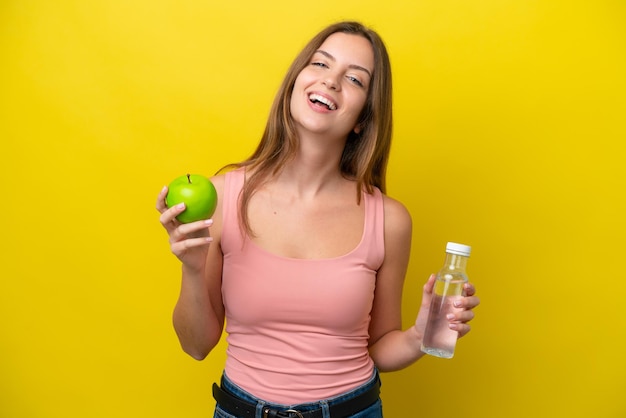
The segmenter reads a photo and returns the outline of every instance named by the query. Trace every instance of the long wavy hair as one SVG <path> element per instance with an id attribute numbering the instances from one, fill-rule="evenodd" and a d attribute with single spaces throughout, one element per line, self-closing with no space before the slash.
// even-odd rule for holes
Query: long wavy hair
<path id="1" fill-rule="evenodd" d="M 392 81 L 390 61 L 387 50 L 381 38 L 376 32 L 360 23 L 352 21 L 345 21 L 328 26 L 309 41 L 292 63 L 275 97 L 262 138 L 255 152 L 247 160 L 228 166 L 230 168 L 248 167 L 250 174 L 247 178 L 238 202 L 240 206 L 239 217 L 245 233 L 252 234 L 247 214 L 248 204 L 253 194 L 271 176 L 277 174 L 296 153 L 298 146 L 298 139 L 290 108 L 291 97 L 296 79 L 301 71 L 309 64 L 314 54 L 328 37 L 336 32 L 362 36 L 371 43 L 374 54 L 374 68 L 366 102 L 357 123 L 361 128 L 358 134 L 353 131 L 348 135 L 340 163 L 340 169 L 343 176 L 357 182 L 357 202 L 360 202 L 363 190 L 369 193 L 373 193 L 373 187 L 378 187 L 384 194 L 386 190 L 386 169 L 391 145 L 392 127 Z"/>

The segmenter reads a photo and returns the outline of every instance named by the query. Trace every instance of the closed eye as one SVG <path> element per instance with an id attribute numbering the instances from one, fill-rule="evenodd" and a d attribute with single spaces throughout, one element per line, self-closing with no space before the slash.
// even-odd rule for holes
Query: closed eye
<path id="1" fill-rule="evenodd" d="M 312 66 L 316 66 L 324 68 L 327 68 L 328 67 L 325 63 L 321 62 L 312 62 L 311 64 Z"/>

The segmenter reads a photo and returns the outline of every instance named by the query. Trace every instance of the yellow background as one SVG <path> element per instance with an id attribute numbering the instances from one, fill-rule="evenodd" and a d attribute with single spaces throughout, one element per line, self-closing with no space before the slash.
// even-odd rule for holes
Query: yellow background
<path id="1" fill-rule="evenodd" d="M 340 19 L 358 19 L 380 31 L 388 45 L 394 72 L 395 134 L 389 172 L 389 194 L 405 202 L 414 218 L 414 244 L 403 306 L 405 325 L 410 326 L 420 301 L 422 284 L 442 263 L 446 240 L 456 240 L 474 246 L 468 270 L 482 298 L 472 334 L 461 340 L 453 360 L 426 359 L 408 369 L 382 377 L 386 417 L 625 417 L 626 319 L 624 308 L 626 49 L 626 3 L 620 0 L 547 0 L 327 1 L 301 3 L 289 1 L 3 0 L 0 6 L 0 106 L 2 239 L 0 297 L 0 417 L 211 417 L 210 384 L 220 375 L 225 348 L 222 344 L 201 364 L 182 354 L 171 325 L 171 312 L 179 288 L 179 265 L 170 252 L 153 204 L 159 189 L 173 178 L 191 171 L 211 175 L 222 165 L 245 158 L 257 143 L 275 92 L 292 58 L 310 37 L 327 24 Z"/>

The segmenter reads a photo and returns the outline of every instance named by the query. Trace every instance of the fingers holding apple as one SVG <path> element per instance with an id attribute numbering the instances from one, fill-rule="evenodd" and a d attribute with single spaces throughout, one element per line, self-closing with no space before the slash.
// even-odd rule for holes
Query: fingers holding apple
<path id="1" fill-rule="evenodd" d="M 175 217 L 180 223 L 189 223 L 210 218 L 214 213 L 217 206 L 217 193 L 215 188 L 211 181 L 205 176 L 196 174 L 188 174 L 175 179 L 169 184 L 165 198 L 165 202 L 168 208 L 177 207 L 184 210 Z M 185 206 L 176 206 L 181 204 Z"/>
<path id="2" fill-rule="evenodd" d="M 159 193 L 157 198 L 156 205 L 156 210 L 160 213 L 162 213 L 168 209 L 165 203 L 165 198 L 168 192 L 168 187 L 164 186 Z"/>
<path id="3" fill-rule="evenodd" d="M 163 227 L 170 233 L 180 223 L 176 220 L 176 216 L 184 209 L 178 209 L 176 206 L 172 208 L 168 208 L 165 200 L 168 192 L 168 187 L 164 186 L 160 192 L 157 198 L 156 205 L 156 209 L 160 214 L 159 220 Z M 184 207 L 184 203 L 180 205 Z"/>

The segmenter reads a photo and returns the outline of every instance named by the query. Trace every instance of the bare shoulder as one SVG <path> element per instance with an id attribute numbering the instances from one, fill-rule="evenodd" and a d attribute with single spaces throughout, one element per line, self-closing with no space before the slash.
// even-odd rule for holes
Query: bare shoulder
<path id="1" fill-rule="evenodd" d="M 412 219 L 410 213 L 403 203 L 395 199 L 383 194 L 384 213 L 386 236 L 390 233 L 394 236 L 402 236 L 408 233 L 410 236 L 412 225 Z"/>
<path id="2" fill-rule="evenodd" d="M 220 195 L 223 190 L 225 181 L 225 174 L 220 174 L 210 177 L 210 181 L 211 181 Z"/>
<path id="3" fill-rule="evenodd" d="M 216 190 L 218 198 L 218 208 L 216 209 L 220 210 L 221 208 L 222 198 L 224 194 L 225 180 L 225 174 L 220 174 L 210 177 L 210 180 L 213 184 Z"/>

